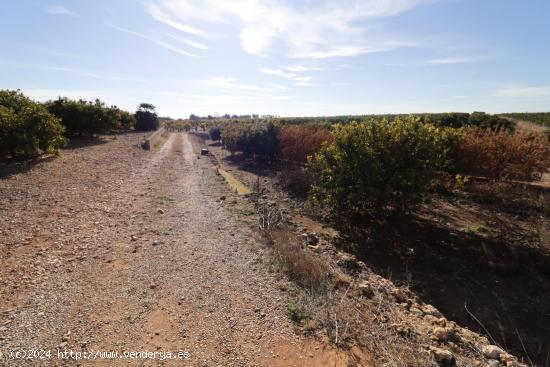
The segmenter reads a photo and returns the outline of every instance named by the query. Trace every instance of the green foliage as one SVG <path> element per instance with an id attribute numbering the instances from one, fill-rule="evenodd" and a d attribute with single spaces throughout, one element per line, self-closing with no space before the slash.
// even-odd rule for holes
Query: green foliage
<path id="1" fill-rule="evenodd" d="M 121 110 L 117 110 L 120 112 L 120 127 L 124 130 L 130 130 L 135 127 L 136 121 L 135 116 L 132 114 L 126 111 Z"/>
<path id="2" fill-rule="evenodd" d="M 64 131 L 58 119 L 48 112 L 44 106 L 33 101 L 18 91 L 1 90 L 0 93 L 0 156 L 4 157 L 8 156 L 15 157 L 31 157 L 46 153 L 57 153 L 58 149 L 63 146 L 66 142 L 63 136 Z"/>
<path id="3" fill-rule="evenodd" d="M 378 214 L 395 210 L 403 212 L 419 202 L 423 194 L 431 187 L 437 172 L 450 164 L 449 154 L 458 136 L 455 130 L 437 127 L 421 123 L 420 119 L 411 116 L 406 118 L 398 118 L 392 122 L 385 120 L 360 123 L 355 122 L 347 125 L 336 125 L 333 130 L 334 144 L 323 148 L 308 164 L 315 180 L 310 193 L 311 200 L 328 208 L 337 213 L 358 214 Z"/>
<path id="4" fill-rule="evenodd" d="M 135 129 L 138 131 L 149 131 L 158 130 L 160 122 L 158 117 L 154 110 L 155 107 L 151 104 L 145 103 L 141 103 L 138 109 L 135 114 Z"/>
<path id="5" fill-rule="evenodd" d="M 507 130 L 511 131 L 515 130 L 515 124 L 509 120 L 503 119 L 495 115 L 490 115 L 483 112 L 473 112 L 469 118 L 469 125 L 475 127 L 488 129 L 495 130 Z"/>
<path id="6" fill-rule="evenodd" d="M 61 97 L 56 100 L 47 102 L 46 106 L 49 112 L 53 114 L 60 119 L 65 129 L 66 135 L 70 136 L 86 134 L 92 136 L 96 134 L 107 133 L 114 130 L 125 129 L 130 129 L 134 123 L 134 119 L 131 114 L 114 106 L 109 107 L 104 103 L 97 99 L 95 101 L 73 100 L 65 97 Z"/>
<path id="7" fill-rule="evenodd" d="M 457 190 L 463 190 L 470 181 L 470 177 L 466 175 L 456 174 L 455 177 L 454 184 L 454 188 Z"/>
<path id="8" fill-rule="evenodd" d="M 278 150 L 277 127 L 270 122 L 264 124 L 260 123 L 250 124 L 229 124 L 221 129 L 221 133 L 223 141 L 224 147 L 232 152 L 241 151 L 245 157 L 254 157 L 258 159 L 265 159 L 272 160 L 277 156 Z"/>
<path id="9" fill-rule="evenodd" d="M 468 126 L 475 126 L 494 129 L 493 130 L 504 128 L 512 131 L 516 125 L 514 123 L 498 117 L 499 116 L 486 114 L 482 112 L 475 112 L 472 114 L 451 112 L 453 113 L 424 114 L 418 116 L 422 122 L 434 125 L 440 127 L 445 127 L 460 128 Z M 400 119 L 407 118 L 409 115 L 397 114 L 387 114 L 385 115 L 374 115 L 342 116 L 294 118 L 281 118 L 276 120 L 282 125 L 294 125 L 311 124 L 319 126 L 329 126 L 337 124 L 348 124 L 359 121 L 379 121 L 384 120 L 393 121 Z"/>
<path id="10" fill-rule="evenodd" d="M 442 113 L 440 114 L 426 114 L 422 116 L 422 121 L 436 126 L 442 127 L 446 127 L 459 128 L 469 125 L 470 121 L 469 122 L 470 116 L 468 113 Z"/>
<path id="11" fill-rule="evenodd" d="M 148 103 L 142 103 L 138 106 L 138 110 L 145 111 L 154 112 L 156 107 L 152 104 Z"/>
<path id="12" fill-rule="evenodd" d="M 216 141 L 222 140 L 221 139 L 221 130 L 218 126 L 211 128 L 209 131 L 209 133 L 211 140 Z"/>
<path id="13" fill-rule="evenodd" d="M 191 128 L 191 123 L 189 120 L 185 120 L 179 119 L 178 120 L 167 118 L 159 118 L 160 122 L 167 130 L 180 132 L 183 131 L 189 131 Z"/>
<path id="14" fill-rule="evenodd" d="M 305 307 L 301 306 L 295 302 L 294 301 L 290 301 L 287 306 L 287 309 L 292 320 L 297 323 L 300 323 L 309 319 L 311 318 L 310 313 Z"/>

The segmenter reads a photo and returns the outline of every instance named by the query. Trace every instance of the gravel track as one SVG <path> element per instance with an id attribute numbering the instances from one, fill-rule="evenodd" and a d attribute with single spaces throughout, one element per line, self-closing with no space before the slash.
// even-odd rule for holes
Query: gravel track
<path id="1" fill-rule="evenodd" d="M 286 298 L 277 285 L 280 280 L 265 267 L 257 264 L 263 250 L 255 242 L 251 228 L 229 211 L 219 199 L 221 194 L 234 195 L 216 179 L 211 162 L 196 157 L 197 148 L 187 134 L 173 133 L 159 152 L 144 152 L 138 146 L 143 134 L 128 134 L 101 144 L 64 151 L 60 157 L 35 165 L 26 171 L 13 174 L 4 173 L 0 181 L 0 350 L 3 354 L 0 365 L 13 366 L 42 365 L 47 366 L 112 365 L 145 366 L 169 365 L 212 366 L 301 366 L 303 358 L 310 358 L 308 365 L 328 365 L 329 359 L 318 345 L 297 335 L 286 314 Z M 190 358 L 182 360 L 138 359 L 94 360 L 58 359 L 56 349 L 78 351 L 162 351 L 187 351 Z M 53 358 L 44 360 L 9 359 L 11 350 L 51 349 Z"/>

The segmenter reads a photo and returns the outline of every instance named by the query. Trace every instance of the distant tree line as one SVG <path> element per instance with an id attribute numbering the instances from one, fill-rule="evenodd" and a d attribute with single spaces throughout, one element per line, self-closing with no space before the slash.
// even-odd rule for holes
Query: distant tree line
<path id="1" fill-rule="evenodd" d="M 353 122 L 369 120 L 375 120 L 379 121 L 383 120 L 394 121 L 398 119 L 405 119 L 410 115 L 406 114 L 357 115 L 328 116 L 308 117 L 278 117 L 270 115 L 261 115 L 257 114 L 243 115 L 236 115 L 226 114 L 216 117 L 210 115 L 203 117 L 194 114 L 190 114 L 189 120 L 193 126 L 201 126 L 209 121 L 217 125 L 227 122 L 237 123 L 242 122 L 250 122 L 261 123 L 268 121 L 282 125 L 302 125 L 329 126 L 337 124 L 348 124 Z M 435 113 L 415 114 L 415 117 L 420 119 L 421 122 L 431 124 L 436 126 L 458 128 L 470 126 L 482 128 L 499 129 L 505 129 L 511 131 L 515 130 L 515 123 L 502 117 L 481 112 L 465 113 L 451 112 L 449 113 Z"/>
<path id="2" fill-rule="evenodd" d="M 134 116 L 130 113 L 120 109 L 115 106 L 109 106 L 97 99 L 94 101 L 76 100 L 72 100 L 65 97 L 61 97 L 56 100 L 46 102 L 45 105 L 48 111 L 61 120 L 67 136 L 79 136 L 86 135 L 93 136 L 99 134 L 106 133 L 118 130 L 128 130 L 135 126 L 136 121 Z"/>
<path id="3" fill-rule="evenodd" d="M 437 185 L 452 185 L 463 183 L 469 175 L 480 176 L 496 181 L 509 180 L 535 181 L 550 167 L 550 147 L 546 135 L 516 132 L 514 123 L 500 117 L 480 112 L 470 113 L 425 114 L 420 116 L 404 115 L 371 116 L 360 119 L 349 117 L 250 119 L 220 119 L 201 122 L 208 129 L 212 140 L 221 142 L 223 147 L 233 154 L 240 154 L 243 158 L 272 163 L 279 167 L 279 182 L 290 191 L 300 195 L 309 195 L 310 201 L 336 214 L 382 216 L 394 212 L 405 213 L 421 202 L 426 193 Z"/>

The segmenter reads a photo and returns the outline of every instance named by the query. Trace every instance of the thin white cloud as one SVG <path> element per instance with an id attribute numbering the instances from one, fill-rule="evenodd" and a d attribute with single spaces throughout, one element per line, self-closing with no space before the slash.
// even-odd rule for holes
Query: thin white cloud
<path id="1" fill-rule="evenodd" d="M 308 87 L 314 86 L 316 85 L 309 80 L 305 80 L 303 81 L 298 81 L 294 84 L 297 86 Z"/>
<path id="2" fill-rule="evenodd" d="M 144 34 L 111 24 L 107 24 L 108 27 L 112 28 L 121 32 L 129 34 L 147 40 L 156 44 L 162 47 L 179 54 L 192 57 L 199 57 L 196 55 L 180 49 L 168 43 L 158 39 L 153 38 Z"/>
<path id="3" fill-rule="evenodd" d="M 496 91 L 495 96 L 503 98 L 522 98 L 529 99 L 550 98 L 550 86 L 540 86 L 536 87 L 524 86 L 522 87 L 510 87 L 502 88 Z"/>
<path id="4" fill-rule="evenodd" d="M 203 50 L 207 50 L 208 48 L 207 46 L 203 44 L 189 39 L 182 36 L 170 34 L 168 32 L 166 35 L 171 38 L 195 48 Z"/>
<path id="5" fill-rule="evenodd" d="M 266 93 L 272 93 L 277 91 L 281 91 L 286 89 L 285 87 L 278 84 L 269 83 L 265 85 L 250 84 L 242 83 L 236 78 L 228 77 L 212 77 L 205 80 L 199 81 L 199 85 L 210 87 L 227 91 L 236 92 L 252 92 L 256 95 L 262 95 Z"/>
<path id="6" fill-rule="evenodd" d="M 76 16 L 78 15 L 74 12 L 66 8 L 65 6 L 61 5 L 53 5 L 49 7 L 46 10 L 47 13 L 53 15 L 61 15 L 72 16 Z"/>
<path id="7" fill-rule="evenodd" d="M 238 83 L 238 79 L 234 78 L 222 77 L 213 77 L 208 79 L 201 82 L 201 84 L 213 87 L 225 89 L 239 90 L 254 91 L 258 91 L 262 89 L 258 86 L 250 84 L 246 84 Z"/>
<path id="8" fill-rule="evenodd" d="M 309 86 L 313 85 L 312 83 L 313 77 L 309 76 L 305 76 L 283 70 L 284 69 L 289 69 L 286 67 L 281 69 L 264 68 L 260 68 L 259 71 L 267 75 L 275 76 L 294 81 L 296 86 Z"/>
<path id="9" fill-rule="evenodd" d="M 370 35 L 365 26 L 359 24 L 366 19 L 394 16 L 420 6 L 441 0 L 325 0 L 299 5 L 289 0 L 154 0 L 145 5 L 149 13 L 153 18 L 181 31 L 194 34 L 204 33 L 194 25 L 208 26 L 235 27 L 244 51 L 258 55 L 264 55 L 274 52 L 274 48 L 282 48 L 286 55 L 294 58 L 315 59 L 322 59 L 340 57 L 351 57 L 371 52 L 382 52 L 405 46 L 404 42 L 388 42 Z"/>
<path id="10" fill-rule="evenodd" d="M 321 68 L 313 66 L 296 65 L 292 65 L 290 66 L 286 66 L 282 68 L 284 69 L 291 72 L 298 73 L 304 72 L 317 71 L 321 70 Z"/>
<path id="11" fill-rule="evenodd" d="M 271 83 L 267 85 L 268 87 L 279 90 L 285 90 L 288 89 L 284 86 L 279 84 L 273 83 Z"/>
<path id="12" fill-rule="evenodd" d="M 280 69 L 264 68 L 260 68 L 259 71 L 265 74 L 270 75 L 277 76 L 288 79 L 295 79 L 298 75 L 295 73 L 288 72 L 284 70 Z"/>
<path id="13" fill-rule="evenodd" d="M 83 58 L 81 54 L 70 52 L 63 50 L 56 49 L 49 47 L 44 47 L 43 45 L 25 44 L 14 42 L 7 42 L 2 45 L 8 47 L 23 50 L 27 52 L 37 53 L 50 55 L 57 56 L 65 58 Z"/>
<path id="14" fill-rule="evenodd" d="M 85 77 L 96 79 L 108 80 L 115 81 L 125 81 L 134 82 L 149 83 L 149 81 L 142 79 L 138 78 L 112 74 L 102 72 L 90 71 L 61 66 L 53 66 L 33 64 L 17 63 L 10 63 L 0 62 L 0 66 L 7 68 L 13 68 L 29 70 L 33 70 L 53 72 L 59 72 L 68 73 L 80 76 Z"/>
<path id="15" fill-rule="evenodd" d="M 167 25 L 176 29 L 183 32 L 195 35 L 202 35 L 205 33 L 199 29 L 179 22 L 175 20 L 170 16 L 163 11 L 153 2 L 148 2 L 150 3 L 145 4 L 147 10 L 150 15 L 156 20 Z"/>
<path id="16" fill-rule="evenodd" d="M 428 60 L 427 63 L 433 65 L 445 65 L 462 64 L 473 63 L 478 62 L 483 60 L 485 58 L 479 57 L 451 57 L 447 58 L 443 58 Z"/>
<path id="17" fill-rule="evenodd" d="M 370 49 L 366 47 L 349 45 L 345 45 L 343 46 L 338 46 L 326 49 L 326 50 L 310 52 L 298 53 L 295 54 L 291 57 L 298 58 L 323 59 L 329 58 L 340 57 L 351 57 L 369 53 L 388 51 L 393 48 L 376 48 Z"/>

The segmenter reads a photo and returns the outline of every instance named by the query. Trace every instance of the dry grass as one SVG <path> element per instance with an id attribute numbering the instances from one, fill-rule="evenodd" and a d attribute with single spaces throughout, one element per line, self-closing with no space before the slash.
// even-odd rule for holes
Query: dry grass
<path id="1" fill-rule="evenodd" d="M 419 345 L 429 343 L 425 336 L 421 336 L 414 331 L 414 326 L 406 323 L 398 308 L 390 303 L 378 294 L 371 300 L 359 300 L 351 294 L 351 289 L 327 293 L 322 301 L 314 307 L 314 316 L 326 331 L 332 342 L 344 348 L 349 348 L 357 346 L 372 358 L 367 365 L 386 366 L 398 366 L 417 367 L 438 366 L 427 350 L 419 350 Z"/>
<path id="2" fill-rule="evenodd" d="M 270 238 L 274 244 L 274 248 L 278 261 L 291 280 L 300 285 L 295 303 L 302 312 L 307 312 L 308 317 L 301 321 L 305 333 L 311 333 L 323 329 L 333 343 L 345 349 L 357 346 L 373 359 L 366 365 L 393 366 L 438 366 L 428 352 L 418 350 L 419 342 L 410 327 L 399 327 L 401 318 L 395 307 L 391 307 L 381 294 L 370 300 L 358 299 L 354 291 L 353 283 L 341 288 L 334 287 L 338 272 L 331 267 L 328 260 L 304 248 L 295 234 L 285 229 L 270 232 Z"/>
<path id="3" fill-rule="evenodd" d="M 285 219 L 284 212 L 275 205 L 271 205 L 267 203 L 256 203 L 256 209 L 259 215 L 259 227 L 262 232 L 264 236 L 269 237 L 271 232 L 278 230 L 283 224 Z"/>
<path id="4" fill-rule="evenodd" d="M 309 289 L 316 290 L 326 289 L 332 272 L 327 262 L 322 259 L 303 247 L 298 239 L 294 234 L 287 230 L 282 229 L 270 233 L 270 236 L 274 243 L 274 247 L 277 257 L 290 279 Z"/>
<path id="5" fill-rule="evenodd" d="M 300 325 L 304 334 L 319 334 L 328 336 L 330 342 L 345 350 L 349 350 L 349 355 L 352 361 L 364 366 L 411 367 L 439 367 L 429 349 L 433 342 L 430 338 L 431 325 L 410 316 L 404 307 L 393 299 L 386 285 L 375 278 L 367 278 L 373 289 L 373 296 L 364 297 L 352 279 L 343 285 L 338 283 L 339 276 L 350 277 L 331 264 L 330 259 L 314 252 L 305 247 L 298 235 L 287 228 L 269 231 L 268 237 L 273 246 L 276 262 L 298 287 L 290 291 L 292 296 L 287 308 L 291 319 Z M 455 353 L 458 367 L 469 366 L 474 358 L 468 351 L 466 356 Z"/>

